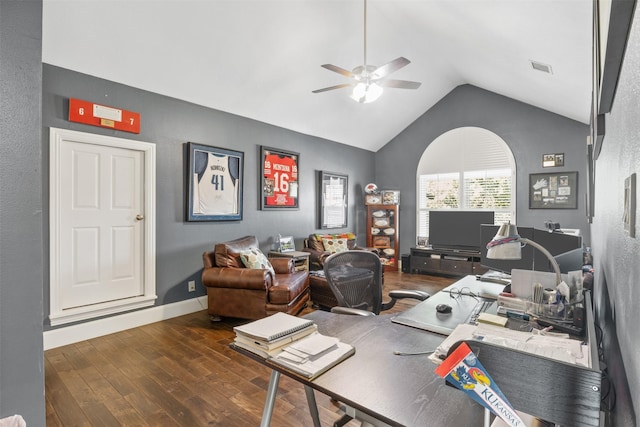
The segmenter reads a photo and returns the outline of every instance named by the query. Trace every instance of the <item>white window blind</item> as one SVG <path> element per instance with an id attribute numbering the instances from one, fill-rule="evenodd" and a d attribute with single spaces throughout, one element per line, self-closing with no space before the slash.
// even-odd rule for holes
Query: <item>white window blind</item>
<path id="1" fill-rule="evenodd" d="M 515 163 L 511 152 L 505 142 L 493 133 L 485 129 L 475 128 L 458 128 L 444 134 L 430 144 L 425 151 L 418 168 L 417 223 L 417 236 L 428 236 L 429 211 L 435 209 L 494 210 L 496 224 L 515 219 Z"/>

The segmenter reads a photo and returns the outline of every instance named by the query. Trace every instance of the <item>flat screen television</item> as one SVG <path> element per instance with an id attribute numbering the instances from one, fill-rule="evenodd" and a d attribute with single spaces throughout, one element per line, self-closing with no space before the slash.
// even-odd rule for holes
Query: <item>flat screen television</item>
<path id="1" fill-rule="evenodd" d="M 433 249 L 445 249 L 475 251 L 479 251 L 482 245 L 480 233 L 480 224 L 494 224 L 494 211 L 470 211 L 448 210 L 429 211 L 429 243 Z"/>

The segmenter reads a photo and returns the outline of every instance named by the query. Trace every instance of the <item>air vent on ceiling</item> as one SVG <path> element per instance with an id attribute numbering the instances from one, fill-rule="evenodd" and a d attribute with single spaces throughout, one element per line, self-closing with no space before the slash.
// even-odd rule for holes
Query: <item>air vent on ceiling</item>
<path id="1" fill-rule="evenodd" d="M 544 64 L 536 61 L 530 60 L 533 69 L 550 74 L 552 74 L 552 69 L 550 65 Z"/>

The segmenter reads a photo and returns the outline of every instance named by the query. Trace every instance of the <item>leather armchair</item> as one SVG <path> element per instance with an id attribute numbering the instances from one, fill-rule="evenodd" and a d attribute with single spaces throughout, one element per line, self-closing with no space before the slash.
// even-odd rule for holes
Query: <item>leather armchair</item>
<path id="1" fill-rule="evenodd" d="M 258 248 L 258 242 L 255 236 L 247 236 L 236 240 L 216 244 L 213 251 L 203 253 L 204 268 L 202 274 L 202 282 L 207 289 L 208 299 L 208 312 L 213 320 L 218 320 L 222 317 L 231 317 L 249 319 L 258 319 L 280 311 L 295 315 L 303 309 L 309 300 L 308 271 L 295 271 L 293 260 L 289 258 L 273 258 L 269 260 L 275 271 L 275 276 L 267 269 L 253 269 L 245 267 L 240 257 L 240 252 L 253 248 Z"/>

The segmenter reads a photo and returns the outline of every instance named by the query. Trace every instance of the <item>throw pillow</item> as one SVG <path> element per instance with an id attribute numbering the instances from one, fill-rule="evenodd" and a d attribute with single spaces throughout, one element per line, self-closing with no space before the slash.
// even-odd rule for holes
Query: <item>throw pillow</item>
<path id="1" fill-rule="evenodd" d="M 343 238 L 331 239 L 324 238 L 322 239 L 325 250 L 333 254 L 334 253 L 344 252 L 348 250 L 347 239 Z"/>
<path id="2" fill-rule="evenodd" d="M 246 268 L 257 269 L 268 269 L 275 277 L 275 272 L 273 267 L 266 256 L 261 252 L 259 248 L 251 248 L 251 249 L 240 252 L 240 257 L 242 261 Z"/>

